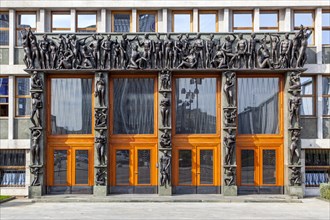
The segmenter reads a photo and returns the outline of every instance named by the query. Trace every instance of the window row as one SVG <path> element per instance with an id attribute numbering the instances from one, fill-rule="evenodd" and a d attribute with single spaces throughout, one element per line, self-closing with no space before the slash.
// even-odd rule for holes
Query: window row
<path id="1" fill-rule="evenodd" d="M 254 21 L 253 10 L 248 11 L 232 11 L 232 32 L 252 32 L 254 29 Z M 172 32 L 191 32 L 192 28 L 193 18 L 192 11 L 172 11 Z M 157 11 L 138 11 L 137 16 L 137 32 L 157 32 Z M 17 12 L 16 32 L 17 40 L 16 45 L 20 46 L 22 43 L 22 36 L 20 32 L 26 28 L 31 28 L 32 32 L 36 30 L 36 12 L 25 12 L 23 13 Z M 97 12 L 78 12 L 76 16 L 76 32 L 97 32 Z M 218 32 L 218 11 L 199 11 L 198 22 L 198 32 Z M 112 32 L 130 32 L 132 23 L 131 11 L 116 11 L 112 13 Z M 260 31 L 275 32 L 279 31 L 279 11 L 265 11 L 261 10 L 260 13 L 259 23 Z M 51 17 L 51 32 L 71 32 L 71 16 L 69 11 L 67 12 L 52 12 Z M 294 11 L 293 22 L 294 26 L 293 30 L 298 30 L 301 24 L 309 28 L 314 31 L 314 25 L 315 13 L 310 9 L 305 11 Z M 9 45 L 9 16 L 8 12 L 0 12 L 0 45 Z M 322 14 L 322 44 L 330 44 L 330 11 L 324 11 Z M 309 44 L 313 44 L 315 38 L 311 36 Z"/>

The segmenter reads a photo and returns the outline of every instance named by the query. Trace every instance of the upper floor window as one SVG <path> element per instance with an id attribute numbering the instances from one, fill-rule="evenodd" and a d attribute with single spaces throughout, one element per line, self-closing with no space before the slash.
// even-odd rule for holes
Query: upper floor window
<path id="1" fill-rule="evenodd" d="M 137 28 L 138 32 L 156 32 L 157 30 L 157 11 L 152 11 L 148 12 L 138 12 L 138 26 Z"/>
<path id="2" fill-rule="evenodd" d="M 330 11 L 324 11 L 322 14 L 322 44 L 328 44 L 329 46 L 330 42 Z"/>
<path id="3" fill-rule="evenodd" d="M 0 77 L 0 117 L 7 117 L 8 115 L 8 105 L 9 101 L 8 92 L 8 78 L 6 77 Z"/>
<path id="4" fill-rule="evenodd" d="M 302 104 L 300 110 L 300 114 L 303 116 L 309 116 L 314 115 L 315 111 L 315 107 L 314 94 L 315 96 L 314 87 L 314 78 L 312 77 L 301 77 L 301 92 Z"/>
<path id="5" fill-rule="evenodd" d="M 313 11 L 295 11 L 294 14 L 294 30 L 299 30 L 301 25 L 302 25 L 306 28 L 307 27 L 311 30 L 313 31 L 312 35 L 310 36 L 308 40 L 308 44 L 314 44 L 314 13 Z"/>
<path id="6" fill-rule="evenodd" d="M 113 12 L 112 27 L 113 32 L 130 32 L 131 26 L 131 12 Z"/>
<path id="7" fill-rule="evenodd" d="M 191 32 L 192 30 L 192 13 L 189 11 L 173 11 L 172 24 L 172 31 L 175 32 Z"/>
<path id="8" fill-rule="evenodd" d="M 215 11 L 200 11 L 199 14 L 199 32 L 217 32 L 217 12 Z"/>
<path id="9" fill-rule="evenodd" d="M 259 17 L 260 22 L 259 27 L 260 25 L 260 31 L 271 32 L 276 32 L 279 30 L 278 21 L 278 11 L 260 11 L 260 19 Z"/>
<path id="10" fill-rule="evenodd" d="M 17 77 L 16 80 L 16 116 L 27 116 L 31 115 L 31 98 L 29 90 L 30 90 L 30 78 L 26 77 Z"/>
<path id="11" fill-rule="evenodd" d="M 330 116 L 330 77 L 323 77 L 322 89 L 323 103 L 323 115 L 325 115 Z"/>
<path id="12" fill-rule="evenodd" d="M 253 30 L 253 11 L 234 11 L 233 14 L 233 32 L 252 32 Z"/>
<path id="13" fill-rule="evenodd" d="M 79 12 L 77 15 L 77 32 L 95 32 L 97 31 L 96 22 L 96 13 L 94 12 Z"/>
<path id="14" fill-rule="evenodd" d="M 0 12 L 0 45 L 9 45 L 9 13 L 7 12 Z"/>
<path id="15" fill-rule="evenodd" d="M 53 12 L 52 15 L 52 27 L 51 31 L 54 32 L 70 32 L 71 30 L 71 16 L 69 12 Z"/>
<path id="16" fill-rule="evenodd" d="M 16 42 L 17 46 L 21 46 L 22 44 L 22 36 L 21 31 L 26 31 L 24 30 L 30 28 L 32 32 L 35 32 L 36 30 L 36 13 L 32 12 L 26 12 L 28 13 L 23 12 L 25 13 L 18 13 L 17 15 L 17 19 L 16 34 L 17 40 Z"/>

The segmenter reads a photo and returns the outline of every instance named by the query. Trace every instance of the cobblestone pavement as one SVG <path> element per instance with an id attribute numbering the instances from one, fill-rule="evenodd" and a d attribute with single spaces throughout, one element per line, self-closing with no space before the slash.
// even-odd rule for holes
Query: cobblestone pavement
<path id="1" fill-rule="evenodd" d="M 1 204 L 0 209 L 0 219 L 17 219 L 21 220 L 28 219 L 97 219 L 117 219 L 121 220 L 130 219 L 145 219 L 143 220 L 155 219 L 159 220 L 164 219 L 176 219 L 174 220 L 187 219 L 205 220 L 212 219 L 260 219 L 264 220 L 269 219 L 297 219 L 301 220 L 308 219 L 315 220 L 319 219 L 330 220 L 330 203 L 314 198 L 303 199 L 301 203 L 275 203 L 253 202 L 249 203 L 243 202 L 234 202 L 230 203 L 220 202 L 159 202 L 140 202 L 136 203 L 124 202 L 82 202 L 78 203 L 72 202 L 33 202 L 27 199 L 17 199 Z"/>

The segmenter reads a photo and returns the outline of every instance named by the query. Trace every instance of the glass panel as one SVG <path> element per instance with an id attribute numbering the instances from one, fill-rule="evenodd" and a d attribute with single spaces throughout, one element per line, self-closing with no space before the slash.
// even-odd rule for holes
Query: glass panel
<path id="1" fill-rule="evenodd" d="M 17 95 L 30 95 L 30 79 L 28 78 L 17 78 L 16 96 Z"/>
<path id="2" fill-rule="evenodd" d="M 130 32 L 130 14 L 115 14 L 114 17 L 114 32 Z"/>
<path id="3" fill-rule="evenodd" d="M 305 165 L 308 166 L 330 166 L 330 150 L 318 150 L 315 149 L 311 150 L 306 150 L 305 153 Z"/>
<path id="4" fill-rule="evenodd" d="M 0 78 L 0 95 L 7 96 L 8 96 L 8 78 Z"/>
<path id="5" fill-rule="evenodd" d="M 301 83 L 302 87 L 301 90 L 302 88 L 301 94 L 304 95 L 313 95 L 314 91 L 313 86 L 313 77 L 301 77 Z"/>
<path id="6" fill-rule="evenodd" d="M 323 100 L 323 115 L 330 115 L 330 97 L 324 97 Z"/>
<path id="7" fill-rule="evenodd" d="M 88 172 L 89 174 L 88 165 L 89 160 L 88 155 L 88 150 L 76 150 L 75 153 L 75 183 L 78 184 L 88 184 Z"/>
<path id="8" fill-rule="evenodd" d="M 312 27 L 314 26 L 313 21 L 313 13 L 295 13 L 294 16 L 294 25 L 295 27 L 299 27 L 300 25 Z"/>
<path id="9" fill-rule="evenodd" d="M 263 184 L 276 184 L 276 151 L 274 150 L 263 150 Z"/>
<path id="10" fill-rule="evenodd" d="M 77 18 L 78 20 L 78 29 L 83 28 L 94 28 L 94 30 L 89 30 L 93 33 L 96 28 L 96 14 L 78 14 Z M 88 30 L 82 30 L 81 32 L 88 32 Z M 79 30 L 77 31 L 80 32 Z"/>
<path id="11" fill-rule="evenodd" d="M 191 19 L 191 15 L 189 14 L 174 14 L 174 28 L 173 32 L 190 32 Z"/>
<path id="12" fill-rule="evenodd" d="M 238 78 L 238 128 L 239 134 L 277 134 L 279 131 L 279 107 L 278 103 L 279 85 L 279 78 Z"/>
<path id="13" fill-rule="evenodd" d="M 148 78 L 118 78 L 114 80 L 114 134 L 154 134 L 154 79 Z"/>
<path id="14" fill-rule="evenodd" d="M 216 32 L 216 14 L 200 14 L 199 17 L 199 32 Z"/>
<path id="15" fill-rule="evenodd" d="M 6 29 L 0 31 L 0 45 L 9 45 L 9 14 L 7 13 L 1 13 L 0 11 L 0 29 Z"/>
<path id="16" fill-rule="evenodd" d="M 92 122 L 92 79 L 64 78 L 58 78 L 54 79 L 51 79 L 51 124 L 52 134 L 91 134 Z"/>
<path id="17" fill-rule="evenodd" d="M 241 153 L 241 183 L 244 184 L 254 184 L 254 150 L 242 150 Z"/>
<path id="18" fill-rule="evenodd" d="M 11 169 L 0 169 L 0 184 L 1 186 L 16 187 L 23 187 L 25 184 L 25 171 L 21 170 Z"/>
<path id="19" fill-rule="evenodd" d="M 330 13 L 328 12 L 324 12 L 326 13 L 322 13 L 322 26 L 330 26 Z"/>
<path id="20" fill-rule="evenodd" d="M 234 14 L 234 27 L 251 27 L 252 29 L 252 13 L 236 13 L 238 14 Z"/>
<path id="21" fill-rule="evenodd" d="M 129 150 L 116 150 L 116 184 L 118 185 L 122 184 L 129 185 L 130 171 L 130 167 L 129 163 L 130 159 Z"/>
<path id="22" fill-rule="evenodd" d="M 176 81 L 176 134 L 216 134 L 216 78 L 177 78 Z"/>
<path id="23" fill-rule="evenodd" d="M 313 97 L 302 97 L 302 104 L 300 110 L 300 114 L 303 115 L 313 115 L 314 113 L 314 101 Z"/>
<path id="24" fill-rule="evenodd" d="M 260 27 L 278 27 L 278 13 L 260 13 Z"/>
<path id="25" fill-rule="evenodd" d="M 71 15 L 69 14 L 53 14 L 52 17 L 52 28 L 71 28 Z M 64 32 L 63 30 L 59 30 L 56 32 Z M 54 29 L 53 32 L 55 32 Z"/>
<path id="26" fill-rule="evenodd" d="M 151 172 L 150 165 L 150 150 L 138 150 L 138 184 L 150 184 L 150 170 Z"/>
<path id="27" fill-rule="evenodd" d="M 4 104 L 6 105 L 0 105 L 0 115 L 1 117 L 6 116 L 8 116 L 8 104 Z"/>
<path id="28" fill-rule="evenodd" d="M 213 150 L 200 150 L 200 183 L 203 184 L 213 184 Z"/>
<path id="29" fill-rule="evenodd" d="M 31 115 L 31 98 L 17 98 L 16 101 L 16 116 L 24 116 Z"/>
<path id="30" fill-rule="evenodd" d="M 67 150 L 55 150 L 54 153 L 54 184 L 56 185 L 63 184 L 67 184 Z"/>
<path id="31" fill-rule="evenodd" d="M 36 27 L 36 15 L 34 14 L 18 14 L 17 23 L 17 28 L 21 29 L 25 29 L 30 28 L 35 29 Z M 17 33 L 17 45 L 20 46 L 22 45 L 22 36 L 20 32 L 20 30 L 18 30 Z"/>
<path id="32" fill-rule="evenodd" d="M 322 94 L 325 95 L 330 95 L 330 77 L 323 77 L 322 80 L 322 91 L 323 89 Z"/>
<path id="33" fill-rule="evenodd" d="M 25 156 L 25 150 L 1 150 L 0 153 L 0 166 L 24 166 L 26 165 Z"/>
<path id="34" fill-rule="evenodd" d="M 156 21 L 155 14 L 140 14 L 139 17 L 139 32 L 155 32 L 155 25 Z"/>
<path id="35" fill-rule="evenodd" d="M 191 150 L 179 150 L 179 184 L 192 184 L 192 154 Z"/>
<path id="36" fill-rule="evenodd" d="M 330 30 L 323 30 L 322 33 L 322 44 L 330 44 Z"/>

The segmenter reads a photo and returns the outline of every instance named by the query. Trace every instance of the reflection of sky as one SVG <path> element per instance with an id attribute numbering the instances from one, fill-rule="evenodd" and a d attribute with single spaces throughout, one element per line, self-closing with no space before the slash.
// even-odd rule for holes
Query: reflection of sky
<path id="1" fill-rule="evenodd" d="M 323 31 L 322 32 L 322 44 L 330 44 L 330 30 L 325 30 Z"/>
<path id="2" fill-rule="evenodd" d="M 0 95 L 8 95 L 8 78 L 0 78 Z"/>
<path id="3" fill-rule="evenodd" d="M 276 27 L 278 26 L 277 21 L 278 23 L 278 14 L 276 13 L 264 13 L 266 14 L 261 13 L 260 16 L 260 27 Z"/>
<path id="4" fill-rule="evenodd" d="M 234 27 L 252 27 L 252 14 L 250 13 L 246 13 L 248 14 L 234 14 Z"/>
<path id="5" fill-rule="evenodd" d="M 301 77 L 302 91 L 303 96 L 305 94 L 313 94 L 313 90 L 312 77 Z"/>
<path id="6" fill-rule="evenodd" d="M 53 28 L 70 28 L 71 26 L 71 15 L 69 14 L 53 14 L 52 19 L 53 17 L 52 23 L 53 21 Z"/>
<path id="7" fill-rule="evenodd" d="M 19 24 L 22 25 L 26 25 L 31 27 L 32 28 L 36 28 L 36 15 L 28 14 L 23 14 L 19 16 L 20 18 Z"/>
<path id="8" fill-rule="evenodd" d="M 300 26 L 301 24 L 305 26 L 313 26 L 313 18 L 312 13 L 295 13 L 294 16 L 294 22 L 295 22 L 294 26 Z"/>
<path id="9" fill-rule="evenodd" d="M 322 86 L 323 91 L 322 94 L 324 95 L 328 95 L 326 94 L 330 95 L 330 77 L 323 77 L 323 81 Z"/>
<path id="10" fill-rule="evenodd" d="M 175 14 L 174 17 L 174 32 L 190 32 L 190 14 Z"/>
<path id="11" fill-rule="evenodd" d="M 330 13 L 329 12 L 327 13 L 322 13 L 322 26 L 330 26 Z"/>
<path id="12" fill-rule="evenodd" d="M 191 109 L 197 109 L 197 101 L 198 103 L 198 108 L 199 108 L 201 112 L 205 112 L 209 115 L 214 116 L 216 116 L 216 79 L 214 78 L 202 78 L 202 82 L 201 84 L 197 84 L 197 87 L 199 92 L 198 97 L 196 94 L 191 105 Z M 191 78 L 180 78 L 176 80 L 177 86 L 177 95 L 179 92 L 179 97 L 176 97 L 176 102 L 178 102 L 178 100 L 187 101 L 190 99 L 186 99 L 186 94 L 182 94 L 181 92 L 183 88 L 186 90 L 186 93 L 190 91 L 194 92 L 196 88 L 196 84 L 190 84 L 190 82 Z M 182 103 L 178 104 L 182 106 Z"/>
<path id="13" fill-rule="evenodd" d="M 238 113 L 239 113 L 243 112 L 245 108 L 250 107 L 257 107 L 278 93 L 279 89 L 279 87 L 278 82 L 279 84 L 278 78 L 238 78 L 237 82 L 238 84 Z"/>
<path id="14" fill-rule="evenodd" d="M 81 14 L 83 15 L 78 15 L 78 28 L 85 28 L 91 26 L 95 26 L 96 24 L 96 15 L 94 14 Z"/>
<path id="15" fill-rule="evenodd" d="M 199 19 L 199 31 L 202 32 L 215 32 L 216 30 L 216 14 L 200 14 Z"/>

